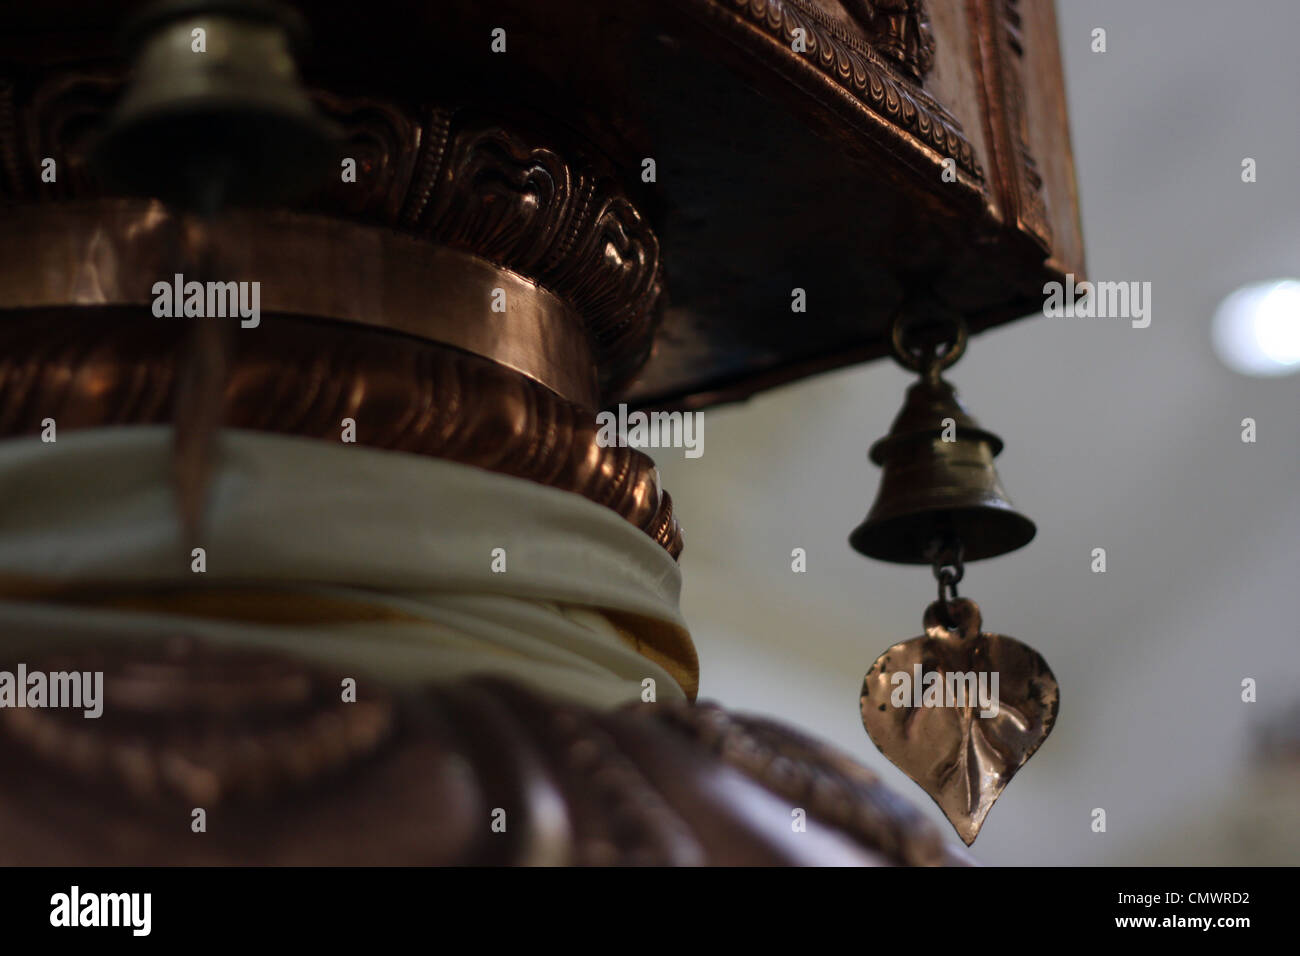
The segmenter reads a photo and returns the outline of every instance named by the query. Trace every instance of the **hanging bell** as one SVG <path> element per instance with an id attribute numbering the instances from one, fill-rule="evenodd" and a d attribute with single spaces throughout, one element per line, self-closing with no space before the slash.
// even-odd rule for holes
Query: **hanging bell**
<path id="1" fill-rule="evenodd" d="M 110 186 L 127 193 L 156 197 L 181 208 L 210 215 L 222 206 L 284 201 L 317 187 L 335 159 L 334 128 L 319 115 L 298 78 L 292 49 L 303 28 L 295 12 L 263 0 L 170 0 L 144 12 L 129 28 L 126 41 L 133 55 L 134 72 L 124 95 L 92 149 L 91 164 Z"/>
<path id="2" fill-rule="evenodd" d="M 960 403 L 952 386 L 941 378 L 938 371 L 954 362 L 966 345 L 964 323 L 957 341 L 946 352 L 923 363 L 901 345 L 901 324 L 895 324 L 895 353 L 903 365 L 922 372 L 922 379 L 909 388 L 906 399 L 887 436 L 870 447 L 869 458 L 884 469 L 878 495 L 865 520 L 849 536 L 851 547 L 869 557 L 896 563 L 932 564 L 937 554 L 959 542 L 967 561 L 996 556 L 1022 547 L 1035 536 L 1035 524 L 1014 509 L 1000 483 L 993 461 L 1004 445 L 996 435 L 981 428 Z"/>

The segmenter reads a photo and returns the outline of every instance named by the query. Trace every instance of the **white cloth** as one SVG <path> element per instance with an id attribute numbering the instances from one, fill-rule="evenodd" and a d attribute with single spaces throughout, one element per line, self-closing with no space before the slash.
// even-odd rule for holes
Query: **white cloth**
<path id="1" fill-rule="evenodd" d="M 643 678 L 653 678 L 659 698 L 683 696 L 683 689 L 665 668 L 642 655 L 615 621 L 635 621 L 691 647 L 678 607 L 680 575 L 676 562 L 642 532 L 612 512 L 578 495 L 454 462 L 354 445 L 233 430 L 221 432 L 206 519 L 206 572 L 196 574 L 180 536 L 170 485 L 170 427 L 132 426 L 65 432 L 52 444 L 33 437 L 0 442 L 0 595 L 0 651 L 10 658 L 63 644 L 186 635 L 226 644 L 286 650 L 333 666 L 404 683 L 490 671 L 523 680 L 545 691 L 604 707 L 641 697 Z M 374 615 L 301 624 L 97 605 L 86 596 L 197 589 L 252 589 L 374 608 Z M 504 550 L 505 573 L 491 570 L 497 548 Z"/>

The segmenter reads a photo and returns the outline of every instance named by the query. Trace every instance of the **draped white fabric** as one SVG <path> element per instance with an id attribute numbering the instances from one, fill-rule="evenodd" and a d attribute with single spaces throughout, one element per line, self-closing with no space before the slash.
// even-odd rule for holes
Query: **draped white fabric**
<path id="1" fill-rule="evenodd" d="M 68 644 L 185 635 L 229 645 L 281 649 L 354 673 L 400 682 L 426 681 L 488 671 L 528 682 L 543 690 L 603 707 L 640 698 L 644 678 L 653 678 L 660 699 L 685 693 L 667 669 L 636 650 L 634 621 L 679 647 L 674 671 L 694 673 L 694 653 L 678 609 L 680 570 L 663 549 L 618 515 L 580 496 L 453 462 L 347 444 L 230 430 L 220 434 L 204 539 L 206 571 L 197 574 L 179 532 L 170 485 L 170 429 L 160 425 L 67 431 L 51 444 L 34 437 L 0 443 L 0 646 L 9 659 Z M 264 614 L 188 613 L 174 604 L 111 602 L 123 594 L 204 593 L 258 594 Z M 275 612 L 277 603 L 368 609 L 301 623 Z M 98 593 L 111 603 L 87 600 Z"/>

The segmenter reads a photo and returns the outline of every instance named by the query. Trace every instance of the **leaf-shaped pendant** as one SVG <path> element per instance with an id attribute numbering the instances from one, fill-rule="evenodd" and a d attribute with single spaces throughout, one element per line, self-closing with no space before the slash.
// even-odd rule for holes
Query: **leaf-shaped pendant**
<path id="1" fill-rule="evenodd" d="M 1030 758 L 1052 730 L 1059 707 L 1059 686 L 1047 663 L 1036 651 L 1011 637 L 982 632 L 979 606 L 967 599 L 931 603 L 924 614 L 925 635 L 893 645 L 878 658 L 864 677 L 860 700 L 863 725 L 879 750 L 931 795 L 967 845 L 973 843 L 991 807 L 1013 776 Z"/>

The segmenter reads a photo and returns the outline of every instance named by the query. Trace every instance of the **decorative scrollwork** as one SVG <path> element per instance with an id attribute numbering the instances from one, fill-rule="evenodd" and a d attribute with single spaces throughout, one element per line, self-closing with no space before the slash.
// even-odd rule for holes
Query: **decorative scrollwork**
<path id="1" fill-rule="evenodd" d="M 216 649 L 179 637 L 161 645 L 144 644 L 128 648 L 85 647 L 39 658 L 34 669 L 53 673 L 102 672 L 105 706 L 98 720 L 85 721 L 80 710 L 12 708 L 0 714 L 0 735 L 42 763 L 85 786 L 117 791 L 142 805 L 172 804 L 211 807 L 231 801 L 265 800 L 325 783 L 328 777 L 349 769 L 385 745 L 393 733 L 397 711 L 386 691 L 371 691 L 352 703 L 340 702 L 339 679 L 278 654 Z"/>
<path id="2" fill-rule="evenodd" d="M 933 66 L 935 54 L 935 42 L 929 17 L 922 0 L 844 0 L 845 7 L 868 32 L 871 44 L 880 52 L 894 61 L 912 78 L 918 82 L 922 81 Z"/>
<path id="3" fill-rule="evenodd" d="M 421 213 L 408 227 L 429 238 L 474 253 L 531 278 L 570 303 L 585 319 L 605 384 L 619 380 L 639 367 L 650 347 L 663 280 L 659 241 L 650 225 L 609 174 L 590 163 L 569 161 L 554 149 L 496 123 L 452 116 L 437 176 L 417 203 Z"/>
<path id="4" fill-rule="evenodd" d="M 342 130 L 340 154 L 357 162 L 357 182 L 333 182 L 305 204 L 308 208 L 330 216 L 383 225 L 466 251 L 536 281 L 573 306 L 586 323 L 603 383 L 611 387 L 635 372 L 650 351 L 664 279 L 659 241 L 649 222 L 620 187 L 612 169 L 593 156 L 566 155 L 549 143 L 479 114 L 433 106 L 414 111 L 386 100 L 315 90 L 312 95 L 318 107 Z M 97 197 L 105 194 L 84 163 L 90 140 L 121 90 L 121 74 L 72 70 L 57 73 L 24 96 L 0 81 L 0 197 L 22 201 Z M 34 189 L 43 156 L 58 162 L 58 181 L 49 188 Z"/>
<path id="5" fill-rule="evenodd" d="M 965 139 L 959 122 L 919 86 L 920 75 L 933 58 L 933 39 L 920 6 L 909 7 L 901 13 L 893 9 L 900 2 L 857 4 L 872 36 L 880 38 L 885 46 L 880 50 L 849 33 L 844 27 L 806 0 L 728 0 L 733 10 L 789 48 L 800 35 L 807 49 L 803 56 L 879 115 L 958 164 L 968 174 L 982 181 L 983 173 L 970 143 Z M 909 59 L 921 73 L 916 75 L 908 65 Z"/>
<path id="6" fill-rule="evenodd" d="M 1021 68 L 1024 52 L 1021 15 L 1018 0 L 1003 0 L 1001 21 L 1004 31 L 1005 45 L 1010 54 L 1004 57 L 1009 75 L 1006 83 L 1007 117 L 1010 124 L 1019 166 L 1019 215 L 1021 220 L 1039 239 L 1045 248 L 1050 248 L 1052 240 L 1050 220 L 1042 192 L 1043 180 L 1028 141 L 1027 109 Z"/>

